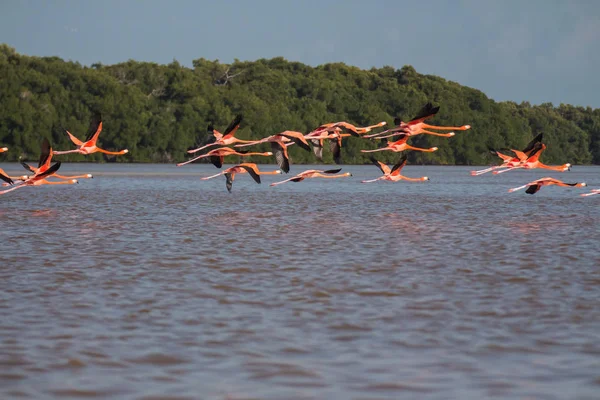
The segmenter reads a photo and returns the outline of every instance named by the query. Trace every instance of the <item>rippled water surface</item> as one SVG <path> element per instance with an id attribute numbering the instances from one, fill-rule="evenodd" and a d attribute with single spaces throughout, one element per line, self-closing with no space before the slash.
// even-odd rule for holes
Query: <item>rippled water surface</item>
<path id="1" fill-rule="evenodd" d="M 547 175 L 571 181 L 587 181 L 591 188 L 600 187 L 600 167 L 575 167 L 571 172 L 515 171 L 501 175 L 469 176 L 469 167 L 405 167 L 405 176 L 431 176 L 431 182 L 359 183 L 380 175 L 375 166 L 342 166 L 355 175 L 346 179 L 305 181 L 272 187 L 268 185 L 282 176 L 263 176 L 259 186 L 246 174 L 236 176 L 232 193 L 226 192 L 224 178 L 200 182 L 199 177 L 219 172 L 212 166 L 64 164 L 60 173 L 91 172 L 96 177 L 74 186 L 27 187 L 0 197 L 1 238 L 0 273 L 0 398 L 63 399 L 69 398 L 186 399 L 486 399 L 599 399 L 600 382 L 600 196 L 578 197 L 590 188 L 545 187 L 533 197 L 523 192 L 507 193 L 507 189 Z M 15 164 L 2 164 L 8 173 L 22 173 Z M 310 168 L 293 165 L 292 173 Z"/>

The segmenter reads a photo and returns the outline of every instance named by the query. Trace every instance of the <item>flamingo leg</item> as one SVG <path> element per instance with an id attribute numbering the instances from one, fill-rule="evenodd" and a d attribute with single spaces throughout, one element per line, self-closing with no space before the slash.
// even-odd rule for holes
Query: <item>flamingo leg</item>
<path id="1" fill-rule="evenodd" d="M 202 180 L 207 180 L 215 178 L 224 174 L 226 172 L 224 171 L 222 172 L 221 172 L 217 174 L 211 176 L 199 178 Z"/>
<path id="2" fill-rule="evenodd" d="M 525 188 L 529 186 L 529 185 L 525 184 L 527 185 L 523 185 L 515 188 L 508 189 L 508 192 L 512 192 L 520 190 Z"/>
<path id="3" fill-rule="evenodd" d="M 503 170 L 499 171 L 493 171 L 494 176 L 495 175 L 509 171 L 514 169 L 518 169 L 525 168 L 522 166 L 517 166 L 513 167 L 509 167 Z"/>
<path id="4" fill-rule="evenodd" d="M 214 146 L 219 144 L 215 142 L 216 143 L 211 143 L 206 145 L 192 150 L 188 150 L 187 153 L 192 154 L 209 147 Z"/>
<path id="5" fill-rule="evenodd" d="M 78 149 L 74 149 L 76 150 L 60 151 L 53 151 L 53 154 L 56 155 L 60 155 L 74 153 L 80 153 L 80 150 Z"/>
<path id="6" fill-rule="evenodd" d="M 193 162 L 199 159 L 203 158 L 207 156 L 207 154 L 203 154 L 205 155 L 198 156 L 192 159 L 185 162 L 179 163 L 175 165 L 177 166 L 182 166 Z"/>
<path id="7" fill-rule="evenodd" d="M 378 181 L 383 179 L 385 177 L 379 177 L 379 178 L 368 180 L 362 180 L 361 183 L 370 183 Z"/>

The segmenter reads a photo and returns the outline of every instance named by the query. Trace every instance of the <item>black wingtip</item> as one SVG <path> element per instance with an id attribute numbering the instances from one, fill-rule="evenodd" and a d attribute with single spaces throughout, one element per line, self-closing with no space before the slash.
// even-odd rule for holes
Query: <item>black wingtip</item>
<path id="1" fill-rule="evenodd" d="M 330 174 L 335 174 L 341 171 L 343 169 L 341 168 L 338 169 L 328 170 L 323 171 L 323 173 Z"/>
<path id="2" fill-rule="evenodd" d="M 401 125 L 402 121 L 400 117 L 395 117 L 394 120 L 394 125 L 398 126 Z"/>

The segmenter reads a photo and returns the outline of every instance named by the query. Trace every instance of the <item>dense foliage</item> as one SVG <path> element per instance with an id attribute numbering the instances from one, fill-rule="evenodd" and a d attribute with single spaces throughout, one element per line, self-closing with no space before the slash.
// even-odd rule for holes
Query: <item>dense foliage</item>
<path id="1" fill-rule="evenodd" d="M 133 61 L 107 66 L 98 63 L 88 67 L 56 57 L 33 57 L 21 55 L 9 46 L 0 44 L 0 145 L 9 147 L 10 151 L 2 155 L 5 160 L 30 159 L 37 157 L 42 136 L 48 137 L 56 150 L 74 149 L 64 132 L 64 127 L 82 139 L 85 135 L 92 112 L 102 112 L 104 128 L 99 140 L 100 147 L 112 150 L 129 148 L 130 154 L 107 160 L 123 162 L 179 162 L 188 158 L 184 151 L 193 145 L 208 142 L 206 127 L 212 120 L 217 130 L 224 130 L 236 113 L 243 113 L 244 119 L 237 136 L 243 139 L 264 137 L 285 130 L 297 130 L 306 133 L 325 122 L 346 121 L 362 126 L 386 120 L 391 125 L 396 115 L 406 121 L 428 101 L 441 105 L 440 113 L 429 122 L 434 125 L 469 125 L 473 128 L 448 139 L 421 134 L 408 142 L 418 147 L 439 146 L 439 151 L 432 153 L 409 152 L 409 161 L 413 163 L 436 164 L 494 164 L 499 160 L 488 152 L 489 148 L 521 148 L 537 133 L 542 132 L 548 148 L 542 157 L 544 163 L 600 163 L 600 109 L 548 104 L 536 105 L 491 101 L 481 92 L 435 76 L 418 74 L 410 65 L 397 70 L 391 67 L 367 70 L 336 63 L 313 67 L 279 58 L 225 64 L 201 58 L 193 61 L 193 68 L 187 68 L 174 61 L 168 65 Z M 358 149 L 376 147 L 376 142 L 352 137 L 344 140 L 343 157 L 345 163 L 365 163 L 369 158 Z M 315 163 L 314 155 L 292 146 L 290 153 L 294 163 Z M 61 160 L 74 161 L 87 160 L 82 154 L 61 155 Z M 390 163 L 398 158 L 397 154 L 383 152 L 377 157 Z M 103 161 L 101 153 L 87 156 L 88 161 Z M 330 153 L 325 151 L 325 162 L 332 162 Z M 251 161 L 267 162 L 262 156 Z"/>

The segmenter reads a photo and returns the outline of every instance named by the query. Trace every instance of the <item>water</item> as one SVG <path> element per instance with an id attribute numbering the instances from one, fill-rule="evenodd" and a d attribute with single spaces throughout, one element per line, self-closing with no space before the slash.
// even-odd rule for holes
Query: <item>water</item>
<path id="1" fill-rule="evenodd" d="M 263 176 L 259 186 L 246 174 L 237 176 L 231 194 L 226 191 L 223 176 L 207 182 L 197 178 L 218 172 L 212 165 L 111 165 L 65 164 L 60 172 L 94 173 L 95 178 L 70 186 L 24 188 L 0 197 L 1 239 L 0 282 L 0 398 L 64 399 L 71 398 L 178 399 L 486 399 L 597 399 L 600 392 L 600 211 L 600 196 L 581 198 L 590 188 L 543 187 L 534 197 L 523 192 L 507 193 L 507 189 L 544 176 L 588 182 L 591 188 L 600 187 L 599 167 L 574 167 L 571 172 L 515 171 L 498 176 L 470 177 L 468 167 L 405 167 L 406 176 L 430 176 L 431 182 L 359 184 L 360 180 L 380 176 L 375 166 L 342 166 L 355 176 L 336 180 L 313 179 L 272 187 L 268 184 L 289 176 Z M 14 163 L 1 165 L 7 172 L 22 173 Z M 294 173 L 315 166 L 291 166 Z"/>

